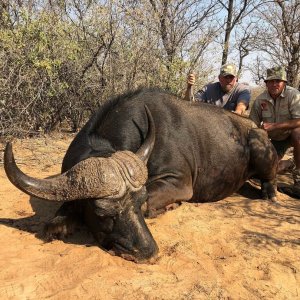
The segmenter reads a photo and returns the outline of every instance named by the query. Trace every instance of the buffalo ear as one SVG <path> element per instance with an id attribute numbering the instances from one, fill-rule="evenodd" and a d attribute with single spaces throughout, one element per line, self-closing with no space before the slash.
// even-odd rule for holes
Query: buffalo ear
<path id="1" fill-rule="evenodd" d="M 153 118 L 151 113 L 146 104 L 145 107 L 148 123 L 148 130 L 146 138 L 144 142 L 135 154 L 146 164 L 150 156 L 154 146 L 155 140 L 155 126 Z"/>

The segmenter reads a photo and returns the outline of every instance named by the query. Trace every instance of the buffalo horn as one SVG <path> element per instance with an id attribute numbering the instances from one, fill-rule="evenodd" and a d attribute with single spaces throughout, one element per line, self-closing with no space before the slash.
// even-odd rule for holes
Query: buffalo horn
<path id="1" fill-rule="evenodd" d="M 146 164 L 150 156 L 154 146 L 155 140 L 155 127 L 153 118 L 151 113 L 148 107 L 145 104 L 145 108 L 148 120 L 148 133 L 146 138 L 144 142 L 135 154 Z"/>
<path id="2" fill-rule="evenodd" d="M 63 174 L 46 179 L 37 179 L 29 176 L 23 173 L 16 164 L 13 153 L 11 143 L 7 143 L 4 155 L 4 167 L 7 175 L 11 182 L 18 188 L 29 195 L 47 200 L 62 201 L 72 201 L 72 200 L 103 197 L 112 198 L 119 197 L 125 194 L 126 190 L 126 184 L 123 179 L 117 163 L 112 158 L 98 158 L 92 157 L 80 162 Z"/>

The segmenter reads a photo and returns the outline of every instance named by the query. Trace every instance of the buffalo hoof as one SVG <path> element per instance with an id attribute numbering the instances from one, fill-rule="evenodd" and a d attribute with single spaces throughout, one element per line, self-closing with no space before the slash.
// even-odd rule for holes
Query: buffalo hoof
<path id="1" fill-rule="evenodd" d="M 262 180 L 261 183 L 261 187 L 262 199 L 266 200 L 270 200 L 274 202 L 278 201 L 277 200 L 276 194 L 277 186 L 275 182 L 265 181 Z"/>
<path id="2" fill-rule="evenodd" d="M 272 193 L 273 194 L 268 194 L 267 192 L 263 191 L 262 192 L 262 199 L 265 200 L 269 200 L 273 202 L 276 202 L 277 200 L 277 199 L 276 195 Z"/>
<path id="3" fill-rule="evenodd" d="M 43 237 L 46 242 L 49 242 L 55 239 L 62 239 L 74 233 L 75 229 L 75 223 L 69 218 L 65 216 L 57 216 L 50 222 L 45 224 L 43 231 Z"/>
<path id="4" fill-rule="evenodd" d="M 282 193 L 286 194 L 291 197 L 298 199 L 300 199 L 300 188 L 292 186 L 281 186 L 283 187 L 278 187 L 278 191 Z"/>

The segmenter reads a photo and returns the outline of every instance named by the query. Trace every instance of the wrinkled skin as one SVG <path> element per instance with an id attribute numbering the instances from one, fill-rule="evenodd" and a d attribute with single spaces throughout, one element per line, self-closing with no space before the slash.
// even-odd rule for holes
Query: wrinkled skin
<path id="1" fill-rule="evenodd" d="M 89 157 L 110 157 L 113 153 L 123 150 L 128 150 L 136 153 L 143 143 L 148 133 L 149 121 L 145 113 L 145 104 L 153 117 L 155 128 L 155 143 L 147 163 L 148 173 L 148 180 L 142 188 L 136 191 L 128 191 L 120 198 L 77 199 L 63 204 L 52 221 L 45 228 L 45 235 L 50 239 L 72 232 L 77 222 L 85 221 L 102 247 L 129 260 L 142 261 L 151 259 L 157 254 L 158 248 L 142 216 L 153 217 L 165 211 L 168 206 L 182 201 L 201 202 L 210 202 L 222 199 L 237 191 L 248 178 L 255 176 L 262 181 L 262 198 L 276 200 L 276 190 L 275 179 L 277 167 L 277 155 L 265 132 L 257 128 L 252 121 L 217 107 L 201 103 L 192 104 L 167 93 L 154 90 L 141 90 L 106 103 L 85 125 L 72 142 L 63 160 L 62 174 Z"/>

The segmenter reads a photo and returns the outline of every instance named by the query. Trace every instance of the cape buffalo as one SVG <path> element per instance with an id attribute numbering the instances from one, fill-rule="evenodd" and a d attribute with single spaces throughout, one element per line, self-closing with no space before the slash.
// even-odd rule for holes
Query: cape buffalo
<path id="1" fill-rule="evenodd" d="M 209 202 L 223 199 L 239 189 L 247 179 L 254 175 L 262 181 L 262 198 L 276 199 L 275 179 L 277 167 L 277 154 L 264 131 L 256 127 L 252 121 L 214 106 L 200 103 L 192 104 L 166 92 L 155 90 L 139 90 L 106 102 L 81 130 L 69 146 L 62 163 L 62 174 L 48 179 L 35 179 L 24 174 L 17 166 L 14 160 L 11 144 L 7 145 L 5 152 L 5 169 L 8 177 L 15 186 L 30 195 L 46 200 L 63 201 L 62 205 L 51 222 L 45 226 L 45 233 L 50 238 L 70 233 L 77 221 L 84 221 L 93 233 L 102 247 L 129 260 L 140 261 L 148 260 L 157 254 L 158 248 L 144 220 L 144 216 L 152 217 L 164 211 L 167 206 L 180 201 Z"/>

